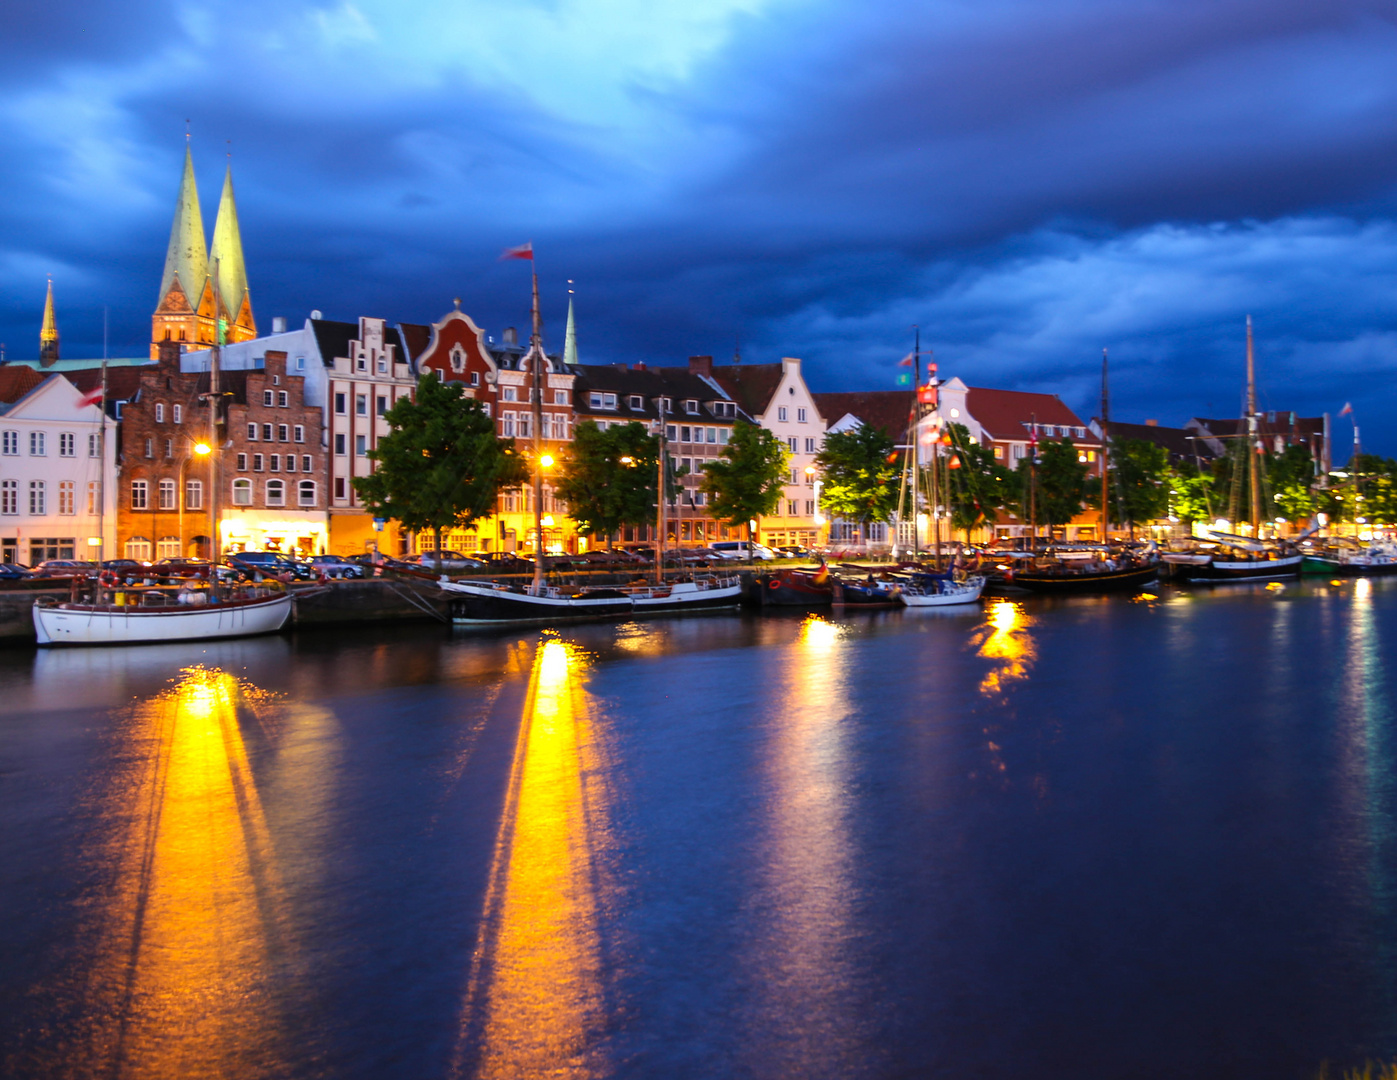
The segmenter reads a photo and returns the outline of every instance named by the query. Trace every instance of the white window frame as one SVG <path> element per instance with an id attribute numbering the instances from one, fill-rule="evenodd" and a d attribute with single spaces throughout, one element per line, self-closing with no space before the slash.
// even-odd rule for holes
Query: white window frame
<path id="1" fill-rule="evenodd" d="M 74 433 L 70 432 L 61 432 L 59 436 L 59 456 L 71 458 L 76 457 L 76 437 Z"/>
<path id="2" fill-rule="evenodd" d="M 245 478 L 238 478 L 233 481 L 232 488 L 232 506 L 251 506 L 253 489 L 252 480 Z"/>
<path id="3" fill-rule="evenodd" d="M 148 510 L 149 490 L 148 480 L 132 480 L 130 487 L 130 509 L 135 510 Z"/>
<path id="4" fill-rule="evenodd" d="M 186 479 L 184 496 L 185 500 L 185 510 L 190 511 L 199 511 L 203 509 L 203 482 L 198 479 Z"/>
<path id="5" fill-rule="evenodd" d="M 158 499 L 158 509 L 162 511 L 172 511 L 178 509 L 176 480 L 165 478 L 158 481 L 157 493 Z"/>
<path id="6" fill-rule="evenodd" d="M 297 505 L 303 507 L 312 507 L 316 505 L 317 497 L 315 480 L 302 480 L 297 483 Z"/>
<path id="7" fill-rule="evenodd" d="M 270 507 L 285 507 L 285 492 L 286 482 L 279 479 L 268 479 L 265 483 L 265 506 Z"/>

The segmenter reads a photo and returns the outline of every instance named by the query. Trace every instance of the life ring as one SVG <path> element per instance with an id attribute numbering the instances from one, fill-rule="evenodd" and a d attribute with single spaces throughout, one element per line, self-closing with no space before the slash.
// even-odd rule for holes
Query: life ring
<path id="1" fill-rule="evenodd" d="M 774 589 L 780 588 L 781 584 L 779 579 L 774 578 L 769 581 L 769 588 Z"/>
<path id="2" fill-rule="evenodd" d="M 109 569 L 103 569 L 98 578 L 99 584 L 105 587 L 114 587 L 119 584 L 120 578 L 115 572 Z"/>

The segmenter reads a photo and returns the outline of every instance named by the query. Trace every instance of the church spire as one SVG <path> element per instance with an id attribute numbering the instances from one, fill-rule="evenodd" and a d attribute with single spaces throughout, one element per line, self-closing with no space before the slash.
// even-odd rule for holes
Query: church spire
<path id="1" fill-rule="evenodd" d="M 569 304 L 565 335 L 565 340 L 563 358 L 563 364 L 569 366 L 578 364 L 573 299 L 572 281 L 569 279 Z"/>
<path id="2" fill-rule="evenodd" d="M 187 143 L 184 166 L 160 289 L 159 306 L 165 305 L 173 286 L 177 281 L 190 309 L 197 310 L 208 274 L 206 242 L 190 149 Z"/>
<path id="3" fill-rule="evenodd" d="M 209 260 L 217 277 L 217 291 L 228 321 L 230 341 L 255 337 L 255 323 L 252 314 L 230 164 L 227 169 L 214 230 Z M 244 332 L 235 333 L 235 327 Z"/>
<path id="4" fill-rule="evenodd" d="M 59 360 L 59 335 L 56 323 L 53 295 L 52 281 L 51 276 L 48 280 L 48 285 L 40 338 L 40 359 L 43 366 L 50 366 Z"/>

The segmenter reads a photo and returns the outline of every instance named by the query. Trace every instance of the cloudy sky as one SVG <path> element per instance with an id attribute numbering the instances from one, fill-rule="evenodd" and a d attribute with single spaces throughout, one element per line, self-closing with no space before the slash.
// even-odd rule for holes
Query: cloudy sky
<path id="1" fill-rule="evenodd" d="M 105 304 L 114 355 L 138 353 L 147 344 L 189 120 L 209 233 L 230 141 L 255 313 L 265 328 L 273 315 L 432 321 L 457 298 L 490 333 L 527 320 L 527 264 L 495 261 L 503 246 L 535 241 L 551 347 L 560 346 L 568 278 L 575 280 L 583 360 L 676 363 L 697 352 L 758 361 L 800 355 L 817 390 L 891 387 L 917 324 L 943 370 L 971 383 L 1055 391 L 1086 417 L 1096 412 L 1101 348 L 1111 348 L 1115 416 L 1179 424 L 1190 415 L 1236 415 L 1242 384 L 1246 314 L 1255 318 L 1262 404 L 1315 415 L 1353 402 L 1370 448 L 1397 454 L 1397 0 L 503 0 L 238 0 L 14 0 L 0 47 L 0 335 L 11 356 L 34 356 L 46 274 L 54 275 L 65 356 L 100 355 Z"/>

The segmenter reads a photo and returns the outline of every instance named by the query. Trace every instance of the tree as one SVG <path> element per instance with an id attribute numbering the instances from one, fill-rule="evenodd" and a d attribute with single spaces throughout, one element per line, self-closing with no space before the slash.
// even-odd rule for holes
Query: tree
<path id="1" fill-rule="evenodd" d="M 1173 499 L 1173 508 L 1175 515 L 1185 522 L 1205 521 L 1210 523 L 1214 520 L 1216 508 L 1220 505 L 1214 474 L 1210 471 L 1200 471 L 1194 463 L 1185 461 L 1168 470 L 1167 479 Z"/>
<path id="2" fill-rule="evenodd" d="M 591 420 L 576 425 L 572 444 L 562 463 L 561 477 L 555 487 L 556 494 L 568 504 L 569 514 L 583 532 L 606 536 L 610 547 L 616 532 L 625 525 L 643 525 L 653 516 L 656 498 L 659 439 L 638 422 L 611 426 L 604 430 Z"/>
<path id="3" fill-rule="evenodd" d="M 947 467 L 946 482 L 952 526 L 965 532 L 967 543 L 969 531 L 1003 507 L 1011 495 L 1010 473 L 995 460 L 992 448 L 973 441 L 966 425 L 951 423 L 946 431 L 955 457 L 945 461 Z M 949 468 L 952 460 L 959 464 L 955 469 Z"/>
<path id="4" fill-rule="evenodd" d="M 828 515 L 858 521 L 862 540 L 869 522 L 888 522 L 897 508 L 901 476 L 901 468 L 894 442 L 883 430 L 868 424 L 862 424 L 848 431 L 827 434 L 822 449 L 814 461 L 823 474 L 822 506 Z"/>
<path id="5" fill-rule="evenodd" d="M 1036 516 L 1037 523 L 1053 527 L 1067 524 L 1083 509 L 1088 471 L 1087 463 L 1080 461 L 1078 451 L 1068 437 L 1057 440 L 1046 440 L 1039 444 L 1035 493 L 1030 495 L 1032 464 L 1029 458 L 1022 459 L 1018 468 L 1021 486 L 1020 516 L 1027 520 Z M 1034 513 L 1030 514 L 1031 502 Z"/>
<path id="6" fill-rule="evenodd" d="M 1163 447 L 1147 440 L 1112 440 L 1110 460 L 1112 466 L 1111 491 L 1119 506 L 1118 512 L 1130 526 L 1132 535 L 1137 524 L 1165 516 L 1168 512 L 1170 490 L 1167 482 L 1168 454 Z"/>
<path id="7" fill-rule="evenodd" d="M 712 515 L 733 525 L 756 521 L 777 509 L 787 478 L 789 452 L 785 444 L 769 430 L 740 422 L 734 427 L 729 441 L 719 458 L 709 463 L 702 474 L 701 489 L 709 496 Z M 749 556 L 757 539 L 755 532 L 749 538 Z"/>
<path id="8" fill-rule="evenodd" d="M 442 529 L 467 526 L 493 512 L 500 490 L 521 483 L 527 472 L 521 459 L 514 452 L 512 440 L 497 438 L 493 421 L 479 402 L 466 397 L 462 383 L 443 384 L 431 371 L 420 378 L 415 398 L 402 398 L 384 415 L 391 430 L 367 456 L 378 465 L 371 475 L 353 479 L 354 488 L 373 516 L 393 519 L 412 532 L 432 529 L 439 558 Z"/>
<path id="9" fill-rule="evenodd" d="M 1313 457 L 1305 444 L 1295 443 L 1285 447 L 1281 453 L 1271 456 L 1265 468 L 1275 508 L 1290 522 L 1310 518 L 1316 512 L 1318 504 L 1313 491 L 1315 477 Z"/>

